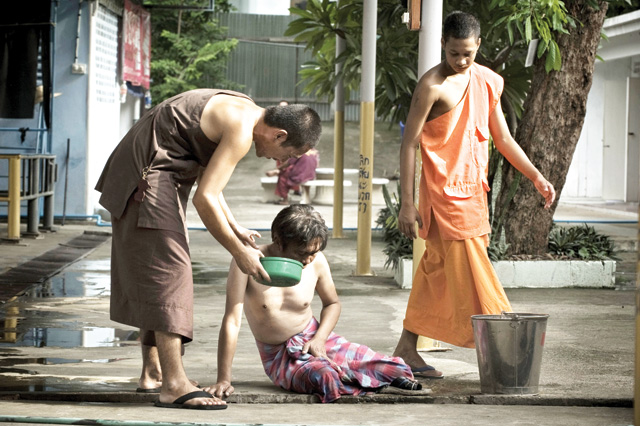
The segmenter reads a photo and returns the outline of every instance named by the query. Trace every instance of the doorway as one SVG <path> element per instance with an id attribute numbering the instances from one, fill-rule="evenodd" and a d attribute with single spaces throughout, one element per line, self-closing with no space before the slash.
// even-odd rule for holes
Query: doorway
<path id="1" fill-rule="evenodd" d="M 627 185 L 626 202 L 638 202 L 640 197 L 640 102 L 640 78 L 632 78 L 628 78 L 628 108 L 627 131 Z"/>
<path id="2" fill-rule="evenodd" d="M 625 202 L 638 201 L 639 178 L 640 174 L 638 167 L 640 152 L 638 144 L 638 124 L 639 108 L 637 99 L 639 86 L 638 78 L 628 78 L 624 79 L 605 81 L 603 137 L 603 177 L 602 196 L 604 200 Z"/>

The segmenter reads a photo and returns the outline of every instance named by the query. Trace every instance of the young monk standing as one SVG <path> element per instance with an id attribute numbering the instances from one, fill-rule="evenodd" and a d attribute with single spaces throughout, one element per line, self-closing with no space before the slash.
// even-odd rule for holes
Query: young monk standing
<path id="1" fill-rule="evenodd" d="M 462 347 L 475 347 L 470 316 L 477 314 L 498 314 L 502 311 L 511 311 L 511 306 L 490 262 L 486 250 L 489 240 L 488 206 L 486 193 L 489 189 L 487 178 L 489 136 L 493 137 L 494 145 L 512 165 L 531 181 L 545 200 L 545 208 L 550 207 L 556 197 L 554 188 L 533 165 L 510 134 L 500 104 L 503 82 L 502 77 L 489 69 L 473 62 L 481 43 L 479 21 L 472 15 L 457 11 L 445 17 L 442 42 L 445 60 L 425 73 L 420 79 L 414 92 L 401 147 L 400 160 L 402 201 L 398 225 L 401 232 L 409 238 L 416 238 L 415 223 L 419 225 L 419 234 L 426 242 L 426 250 L 417 268 L 407 307 L 403 331 L 394 354 L 405 359 L 417 377 L 442 378 L 443 374 L 425 363 L 416 350 L 417 338 L 421 335 Z M 415 151 L 419 143 L 422 157 L 422 169 L 419 192 L 419 211 L 414 204 Z"/>

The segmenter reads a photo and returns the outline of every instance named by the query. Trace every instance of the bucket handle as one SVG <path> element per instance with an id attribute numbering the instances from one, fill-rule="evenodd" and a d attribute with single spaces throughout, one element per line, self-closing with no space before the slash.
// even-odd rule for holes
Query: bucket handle
<path id="1" fill-rule="evenodd" d="M 514 329 L 517 329 L 520 325 L 520 318 L 517 313 L 501 311 L 501 316 L 506 317 L 510 319 L 509 326 Z"/>
<path id="2" fill-rule="evenodd" d="M 510 318 L 512 320 L 518 320 L 519 318 L 517 313 L 502 311 L 501 312 L 501 316 Z"/>

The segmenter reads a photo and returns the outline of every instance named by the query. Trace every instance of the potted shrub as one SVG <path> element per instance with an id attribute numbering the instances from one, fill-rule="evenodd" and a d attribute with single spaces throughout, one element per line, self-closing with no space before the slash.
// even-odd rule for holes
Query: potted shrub
<path id="1" fill-rule="evenodd" d="M 548 252 L 543 255 L 508 255 L 509 245 L 501 238 L 493 237 L 487 251 L 499 278 L 504 287 L 559 287 L 573 286 L 596 287 L 613 287 L 614 281 L 616 253 L 614 242 L 607 236 L 598 232 L 591 226 L 584 224 L 579 226 L 565 227 L 554 225 L 549 236 Z M 413 242 L 398 231 L 398 215 L 400 207 L 400 186 L 398 181 L 397 192 L 390 194 L 386 186 L 382 188 L 386 206 L 380 210 L 375 224 L 382 229 L 384 244 L 383 252 L 386 256 L 385 268 L 392 268 L 395 280 L 401 288 L 411 288 L 412 268 Z"/>
<path id="2" fill-rule="evenodd" d="M 400 196 L 400 185 L 398 181 L 397 186 L 397 192 L 390 194 L 386 185 L 381 186 L 385 202 L 385 207 L 380 210 L 375 224 L 383 230 L 383 240 L 385 244 L 382 252 L 386 255 L 385 268 L 392 268 L 397 283 L 403 288 L 407 288 L 411 287 L 412 272 L 412 264 L 413 244 L 412 240 L 403 235 L 398 228 L 398 215 L 401 203 Z"/>
<path id="3" fill-rule="evenodd" d="M 542 255 L 529 255 L 523 254 L 506 256 L 506 250 L 491 259 L 502 284 L 505 288 L 514 287 L 613 287 L 615 283 L 616 260 L 618 260 L 614 243 L 609 237 L 596 231 L 594 227 L 585 224 L 577 226 L 563 227 L 554 225 L 549 234 L 548 252 Z"/>

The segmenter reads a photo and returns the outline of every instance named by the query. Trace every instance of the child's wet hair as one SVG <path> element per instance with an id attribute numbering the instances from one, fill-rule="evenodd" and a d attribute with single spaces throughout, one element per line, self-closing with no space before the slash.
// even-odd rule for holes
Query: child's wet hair
<path id="1" fill-rule="evenodd" d="M 311 244 L 320 241 L 319 251 L 325 250 L 327 244 L 329 231 L 322 216 L 310 205 L 300 204 L 295 204 L 287 207 L 280 211 L 272 223 L 271 229 L 273 241 L 280 244 L 283 250 L 287 248 L 291 243 L 298 247 L 307 247 Z"/>

